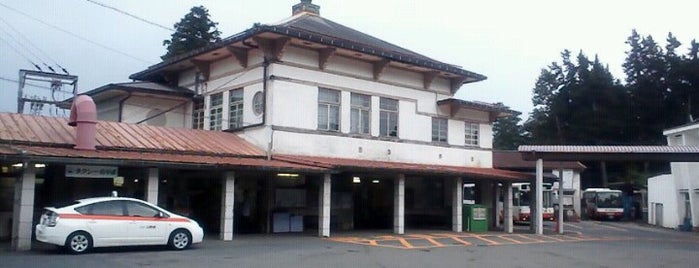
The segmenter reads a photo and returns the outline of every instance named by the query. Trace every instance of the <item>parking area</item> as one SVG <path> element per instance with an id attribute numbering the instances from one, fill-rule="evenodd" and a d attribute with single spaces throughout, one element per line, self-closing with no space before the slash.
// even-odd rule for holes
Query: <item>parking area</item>
<path id="1" fill-rule="evenodd" d="M 442 231 L 408 231 L 406 235 L 398 236 L 380 232 L 368 233 L 341 233 L 326 239 L 319 238 L 312 234 L 256 235 L 239 235 L 229 242 L 220 241 L 212 237 L 191 249 L 183 251 L 172 251 L 161 247 L 101 249 L 84 255 L 71 255 L 58 252 L 52 247 L 41 247 L 28 252 L 0 252 L 2 267 L 186 267 L 404 267 L 448 266 L 527 267 L 693 267 L 699 260 L 699 234 L 656 228 L 640 224 L 621 222 L 601 222 L 587 221 L 578 223 L 566 223 L 564 235 L 553 234 L 553 225 L 547 224 L 545 235 L 535 235 L 527 233 L 529 226 L 517 226 L 516 234 L 490 233 L 457 233 Z"/>

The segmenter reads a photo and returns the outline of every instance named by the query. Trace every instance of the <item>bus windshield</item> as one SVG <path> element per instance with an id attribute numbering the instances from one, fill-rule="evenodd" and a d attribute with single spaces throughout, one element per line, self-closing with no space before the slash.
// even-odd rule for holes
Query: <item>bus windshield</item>
<path id="1" fill-rule="evenodd" d="M 601 208 L 623 208 L 623 203 L 621 198 L 621 194 L 617 192 L 601 192 L 596 195 L 598 195 L 598 199 L 597 206 Z"/>

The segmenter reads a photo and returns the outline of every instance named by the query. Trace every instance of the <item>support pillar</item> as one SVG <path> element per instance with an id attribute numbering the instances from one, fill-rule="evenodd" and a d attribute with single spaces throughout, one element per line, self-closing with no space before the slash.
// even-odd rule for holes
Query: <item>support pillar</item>
<path id="1" fill-rule="evenodd" d="M 455 179 L 454 187 L 452 193 L 452 231 L 457 232 L 463 232 L 463 209 L 462 211 L 463 203 L 463 180 L 460 176 Z"/>
<path id="2" fill-rule="evenodd" d="M 558 206 L 557 225 L 557 229 L 559 234 L 563 234 L 564 233 L 563 228 L 563 224 L 564 208 L 563 199 L 564 189 L 563 184 L 564 186 L 563 180 L 564 182 L 563 175 L 563 169 L 562 166 L 559 170 L 559 177 L 558 198 Z"/>
<path id="3" fill-rule="evenodd" d="M 502 226 L 500 220 L 500 212 L 503 207 L 499 207 L 499 200 L 501 200 L 501 195 L 503 191 L 501 189 L 498 184 L 499 183 L 494 183 L 494 193 L 495 199 L 493 202 L 494 209 L 493 216 L 491 217 L 494 221 L 494 225 L 496 228 L 500 228 Z"/>
<path id="4" fill-rule="evenodd" d="M 222 187 L 221 209 L 220 230 L 220 239 L 226 241 L 230 241 L 233 239 L 234 221 L 234 211 L 235 189 L 235 173 L 231 171 L 224 173 Z"/>
<path id="5" fill-rule="evenodd" d="M 158 168 L 148 168 L 148 176 L 146 184 L 146 201 L 157 206 L 158 204 L 159 178 L 159 172 Z"/>
<path id="6" fill-rule="evenodd" d="M 404 217 L 405 187 L 405 174 L 399 174 L 395 180 L 394 187 L 394 221 L 393 230 L 395 234 L 404 234 Z"/>
<path id="7" fill-rule="evenodd" d="M 11 246 L 13 251 L 26 251 L 31 249 L 31 243 L 33 224 L 33 215 L 35 191 L 36 169 L 35 171 L 34 163 L 26 162 L 23 165 L 23 173 L 19 178 L 15 185 L 14 201 L 12 225 L 12 237 Z"/>
<path id="8" fill-rule="evenodd" d="M 331 202 L 331 174 L 323 174 L 323 181 L 319 193 L 319 220 L 318 218 L 319 226 L 319 237 L 330 237 L 330 224 Z"/>
<path id="9" fill-rule="evenodd" d="M 542 216 L 543 208 L 543 159 L 538 159 L 536 163 L 536 181 L 535 190 L 536 208 L 535 215 L 531 215 L 535 220 L 536 225 L 535 228 L 535 233 L 540 235 L 543 234 L 543 220 Z"/>
<path id="10" fill-rule="evenodd" d="M 504 213 L 503 214 L 504 218 L 503 222 L 504 226 L 504 231 L 507 233 L 513 233 L 513 217 L 512 212 L 513 200 L 513 196 L 512 183 L 510 182 L 503 183 L 504 190 L 503 209 Z"/>

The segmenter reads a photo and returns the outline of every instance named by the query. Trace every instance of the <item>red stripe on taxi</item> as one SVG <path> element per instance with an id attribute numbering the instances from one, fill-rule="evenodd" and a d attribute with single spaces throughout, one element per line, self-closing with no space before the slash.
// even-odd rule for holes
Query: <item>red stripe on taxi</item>
<path id="1" fill-rule="evenodd" d="M 72 214 L 59 214 L 59 217 L 65 219 L 75 219 L 98 220 L 130 220 L 147 221 L 170 222 L 189 222 L 189 220 L 185 218 L 164 218 L 152 217 L 130 216 L 125 216 L 103 215 L 94 215 Z"/>

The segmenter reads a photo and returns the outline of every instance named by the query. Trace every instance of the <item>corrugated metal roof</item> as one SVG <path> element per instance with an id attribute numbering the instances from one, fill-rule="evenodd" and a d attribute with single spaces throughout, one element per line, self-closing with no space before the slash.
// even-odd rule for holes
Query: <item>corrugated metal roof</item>
<path id="1" fill-rule="evenodd" d="M 307 165 L 312 165 L 339 170 L 348 169 L 363 171 L 385 171 L 400 172 L 418 174 L 436 174 L 456 176 L 461 176 L 490 179 L 511 180 L 523 180 L 531 177 L 530 174 L 490 168 L 481 168 L 420 164 L 412 163 L 379 161 L 356 159 L 336 158 L 292 155 L 275 155 L 272 159 Z"/>
<path id="2" fill-rule="evenodd" d="M 78 150 L 67 148 L 48 147 L 24 145 L 0 145 L 0 154 L 7 156 L 15 156 L 18 158 L 34 158 L 38 157 L 44 160 L 49 160 L 54 159 L 58 162 L 65 161 L 66 158 L 79 160 L 84 158 L 86 161 L 101 160 L 109 160 L 122 162 L 126 165 L 142 164 L 149 165 L 166 164 L 199 165 L 207 167 L 228 168 L 250 168 L 270 170 L 296 171 L 315 172 L 327 172 L 327 170 L 321 167 L 298 164 L 274 160 L 267 160 L 263 158 L 257 158 L 226 156 L 194 155 L 186 154 L 147 152 L 124 151 L 114 150 Z"/>
<path id="3" fill-rule="evenodd" d="M 560 153 L 699 153 L 699 146 L 604 146 L 606 145 L 596 146 L 570 145 L 523 145 L 518 148 L 518 152 Z"/>
<path id="4" fill-rule="evenodd" d="M 515 151 L 495 151 L 493 154 L 493 167 L 503 169 L 530 170 L 536 168 L 536 161 L 527 161 L 522 158 L 522 153 Z M 544 164 L 544 168 L 549 170 L 562 168 L 567 169 L 583 170 L 587 167 L 578 161 L 546 161 Z"/>
<path id="5" fill-rule="evenodd" d="M 96 140 L 98 149 L 139 151 L 148 152 L 168 152 L 191 153 L 207 155 L 222 155 L 248 157 L 266 157 L 266 153 L 234 134 L 225 132 L 162 127 L 113 122 L 99 121 L 96 126 L 97 130 Z M 66 118 L 61 118 L 4 113 L 0 113 L 0 143 L 64 147 L 69 147 L 74 144 L 75 128 L 68 126 Z"/>

